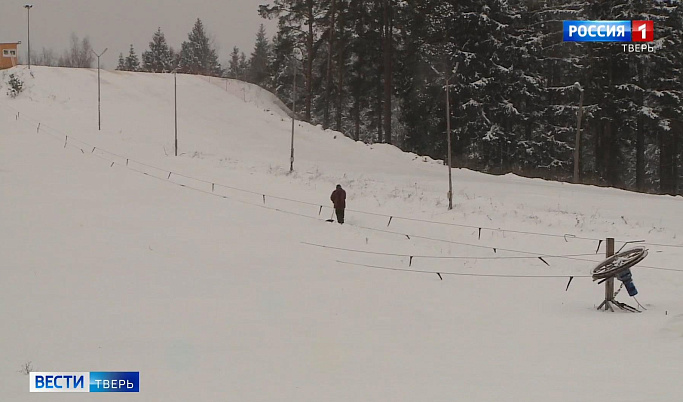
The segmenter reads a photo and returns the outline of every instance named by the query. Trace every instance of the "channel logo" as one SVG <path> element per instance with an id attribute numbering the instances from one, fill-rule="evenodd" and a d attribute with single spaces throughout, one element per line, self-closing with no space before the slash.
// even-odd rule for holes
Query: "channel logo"
<path id="1" fill-rule="evenodd" d="M 30 392 L 139 392 L 139 372 L 30 372 Z"/>
<path id="2" fill-rule="evenodd" d="M 653 21 L 632 21 L 632 42 L 652 42 L 654 39 L 654 26 Z"/>
<path id="3" fill-rule="evenodd" d="M 563 21 L 563 40 L 566 42 L 652 42 L 654 39 L 654 26 L 653 21 Z"/>

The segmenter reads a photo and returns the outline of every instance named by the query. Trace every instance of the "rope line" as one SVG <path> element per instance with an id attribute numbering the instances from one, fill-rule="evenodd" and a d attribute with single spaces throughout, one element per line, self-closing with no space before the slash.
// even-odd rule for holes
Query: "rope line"
<path id="1" fill-rule="evenodd" d="M 388 267 L 365 264 L 356 263 L 338 260 L 336 262 L 343 264 L 358 266 L 369 268 L 385 270 L 431 274 L 444 275 L 462 276 L 485 277 L 517 278 L 575 278 L 579 277 L 584 278 L 590 278 L 590 275 L 520 275 L 498 274 L 487 274 L 465 273 L 447 272 L 398 268 Z"/>
<path id="2" fill-rule="evenodd" d="M 415 238 L 432 241 L 454 244 L 463 246 L 493 250 L 494 252 L 503 251 L 521 254 L 532 255 L 536 258 L 543 253 L 541 253 L 497 247 L 492 246 L 468 243 L 460 242 L 449 240 L 418 235 L 396 232 L 383 229 L 372 228 L 359 225 L 352 225 L 354 226 L 363 229 L 389 234 L 404 236 L 409 238 Z M 573 257 L 561 257 L 572 259 Z"/>
<path id="3" fill-rule="evenodd" d="M 232 198 L 231 197 L 211 192 L 180 184 L 167 179 L 149 174 L 130 167 L 122 166 L 123 167 L 163 182 L 169 183 L 205 194 L 225 199 L 229 199 L 242 204 L 301 217 L 312 219 L 317 221 L 321 220 L 316 217 L 272 207 L 260 204 Z M 414 235 L 410 235 L 378 229 L 365 227 L 351 224 L 352 226 L 367 230 L 389 233 L 405 236 L 429 240 L 446 242 L 463 245 L 491 249 L 494 248 L 489 246 L 471 245 L 466 243 L 462 243 L 441 239 L 436 239 Z M 497 249 L 505 251 L 529 254 L 533 254 L 533 257 L 501 257 L 504 258 L 538 258 L 539 253 L 528 252 L 524 251 L 507 249 Z M 570 256 L 546 256 L 549 257 L 564 258 L 590 262 L 595 263 L 600 261 L 583 259 L 579 259 L 571 257 Z M 592 254 L 583 254 L 586 255 L 594 255 Z"/>
<path id="4" fill-rule="evenodd" d="M 594 255 L 593 253 L 587 254 L 555 255 L 538 254 L 534 256 L 524 256 L 492 257 L 456 256 L 448 256 L 405 254 L 401 254 L 381 252 L 358 250 L 318 244 L 306 242 L 300 242 L 303 244 L 311 246 L 329 249 L 352 252 L 366 254 L 390 256 L 409 257 L 415 258 L 436 259 L 460 259 L 483 260 L 517 259 L 538 259 L 539 257 L 548 258 L 561 258 L 581 256 L 589 256 Z"/>

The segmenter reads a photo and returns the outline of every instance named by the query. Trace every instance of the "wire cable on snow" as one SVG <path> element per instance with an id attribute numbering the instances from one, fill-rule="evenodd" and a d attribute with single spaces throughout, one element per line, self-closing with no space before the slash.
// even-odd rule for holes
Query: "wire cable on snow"
<path id="1" fill-rule="evenodd" d="M 212 190 L 216 186 L 257 195 L 262 195 L 265 201 L 266 194 L 259 192 L 244 189 L 204 180 L 174 172 L 141 162 L 97 147 L 82 141 L 73 138 L 69 139 L 68 135 L 62 134 L 65 138 L 65 147 L 69 145 L 79 149 L 84 153 L 83 148 L 70 144 L 69 140 L 80 143 L 88 147 L 93 147 L 92 153 L 96 150 L 127 160 L 125 167 L 142 174 L 172 183 L 187 188 L 211 195 L 219 196 L 227 199 L 229 197 L 198 189 L 182 184 L 176 183 L 170 180 L 171 173 L 175 175 L 199 182 L 212 185 Z M 601 239 L 586 238 L 568 234 L 560 235 L 544 233 L 519 231 L 500 229 L 433 221 L 382 214 L 357 210 L 347 209 L 348 211 L 377 216 L 388 217 L 392 219 L 396 219 L 433 224 L 470 228 L 484 229 L 494 231 L 543 236 L 557 237 L 570 238 L 595 241 Z M 540 253 L 459 242 L 417 235 L 413 235 L 356 225 L 352 225 L 362 229 L 404 236 L 409 239 L 413 237 L 425 240 L 443 242 L 471 247 L 491 249 L 495 252 L 502 251 L 524 254 L 534 255 L 526 258 L 537 258 L 544 255 Z M 153 169 L 169 173 L 166 180 L 132 168 L 128 166 L 129 161 Z M 259 205 L 240 200 L 231 199 L 249 205 L 264 207 L 268 209 L 313 219 L 317 218 L 276 208 L 271 208 L 264 205 Z M 268 195 L 270 198 L 324 208 L 320 204 L 291 199 L 283 197 Z M 577 258 L 573 256 L 547 256 L 550 257 L 563 258 L 581 261 L 587 261 L 595 263 L 597 261 Z M 646 266 L 639 266 L 645 268 L 681 272 L 683 270 Z M 651 243 L 642 243 L 668 247 L 683 247 L 683 245 L 671 245 Z M 58 133 L 62 132 L 47 125 L 43 126 Z M 21 117 L 27 120 L 37 121 L 30 118 Z M 8 106 L 6 108 L 17 110 Z M 618 240 L 622 242 L 628 241 Z"/>
<path id="2" fill-rule="evenodd" d="M 439 225 L 471 229 L 486 230 L 494 232 L 505 232 L 526 235 L 542 236 L 549 237 L 569 239 L 574 239 L 590 241 L 599 241 L 600 239 L 578 236 L 570 234 L 556 234 L 528 231 L 513 230 L 498 228 L 443 222 L 385 214 L 373 212 L 351 209 L 346 211 L 373 216 L 385 217 L 390 219 L 389 225 L 393 219 Z M 263 195 L 274 199 L 313 206 L 320 206 L 320 204 L 278 196 L 257 191 L 249 190 L 237 187 L 205 180 L 175 172 L 171 172 L 175 175 L 188 179 L 203 183 L 210 184 L 214 187 L 221 187 L 250 194 L 259 195 Z M 169 169 L 165 169 L 144 163 L 98 147 L 97 150 L 146 167 L 160 171 L 169 172 Z M 95 147 L 83 141 L 77 140 L 72 137 L 71 140 L 76 141 L 88 147 Z M 47 125 L 42 125 L 67 137 L 69 136 L 62 133 L 58 130 Z M 22 118 L 40 124 L 40 122 L 22 116 Z M 6 106 L 6 107 L 18 112 L 16 109 Z M 660 246 L 665 247 L 668 245 L 658 244 Z M 683 244 L 677 247 L 683 248 Z"/>
<path id="3" fill-rule="evenodd" d="M 492 260 L 515 259 L 536 259 L 540 257 L 547 258 L 561 258 L 581 256 L 593 256 L 593 253 L 580 254 L 560 255 L 538 254 L 531 256 L 490 256 L 486 257 L 476 256 L 458 256 L 428 255 L 406 254 L 381 252 L 369 251 L 337 247 L 306 242 L 300 242 L 306 245 L 328 249 L 358 253 L 367 254 L 389 256 L 405 257 L 431 259 L 456 259 L 479 260 Z"/>
<path id="4" fill-rule="evenodd" d="M 315 220 L 320 220 L 316 217 L 311 216 L 268 206 L 232 198 L 228 196 L 207 191 L 172 181 L 168 178 L 159 177 L 123 164 L 119 164 L 120 166 L 137 173 L 168 183 L 205 194 L 238 202 L 247 205 Z M 544 255 L 541 253 L 479 245 L 429 237 L 402 233 L 356 225 L 351 225 L 361 229 L 403 236 L 409 238 L 416 238 L 425 240 L 443 242 L 471 247 L 491 249 L 495 252 L 498 250 L 523 254 L 534 255 L 526 258 L 537 258 Z M 639 267 L 649 269 L 679 272 L 683 272 L 683 270 L 649 266 L 639 265 Z M 562 258 L 572 260 L 589 262 L 594 263 L 598 261 L 569 256 L 563 256 L 557 255 L 556 258 Z M 78 149 L 85 155 L 83 148 L 70 143 L 65 145 Z M 93 156 L 108 162 L 112 161 L 94 153 L 87 154 Z M 153 168 L 166 173 L 168 170 L 163 169 L 144 164 L 141 165 Z M 73 140 L 88 146 L 93 146 L 84 142 L 77 140 Z M 61 138 L 48 134 L 52 137 L 61 141 Z M 127 159 L 119 155 L 115 155 L 123 159 Z M 102 151 L 98 147 L 97 151 Z M 310 204 L 317 206 L 319 204 Z M 108 153 L 114 155 L 113 153 L 107 152 Z"/>
<path id="5" fill-rule="evenodd" d="M 388 267 L 365 264 L 337 260 L 338 263 L 363 267 L 375 269 L 395 271 L 419 273 L 443 275 L 463 276 L 482 277 L 518 278 L 575 278 L 579 277 L 584 278 L 590 278 L 590 275 L 522 275 L 500 274 L 487 274 L 467 273 L 445 272 L 439 271 L 421 270 L 400 268 Z"/>

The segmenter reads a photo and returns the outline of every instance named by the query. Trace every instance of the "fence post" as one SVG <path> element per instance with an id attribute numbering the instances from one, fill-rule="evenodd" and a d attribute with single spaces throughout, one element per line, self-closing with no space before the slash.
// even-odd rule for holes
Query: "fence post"
<path id="1" fill-rule="evenodd" d="M 611 304 L 614 300 L 614 276 L 605 281 L 605 311 L 609 310 L 608 309 L 613 311 Z M 606 238 L 606 259 L 614 255 L 614 238 Z"/>

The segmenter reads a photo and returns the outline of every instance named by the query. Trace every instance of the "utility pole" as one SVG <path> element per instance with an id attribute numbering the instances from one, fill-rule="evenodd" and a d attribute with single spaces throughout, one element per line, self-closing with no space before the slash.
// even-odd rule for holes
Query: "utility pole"
<path id="1" fill-rule="evenodd" d="M 28 49 L 28 68 L 31 69 L 31 62 L 30 41 L 30 9 L 34 6 L 30 4 L 27 4 L 24 6 L 27 10 L 27 29 Z"/>
<path id="2" fill-rule="evenodd" d="M 584 92 L 583 88 L 579 84 L 580 96 L 579 107 L 577 121 L 577 129 L 575 142 L 574 161 L 573 183 L 580 183 L 580 154 L 581 132 L 582 114 L 583 110 Z"/>
<path id="3" fill-rule="evenodd" d="M 452 210 L 452 166 L 451 153 L 450 114 L 450 101 L 449 90 L 450 76 L 447 76 L 446 81 L 446 115 L 447 137 L 447 145 L 448 151 L 447 155 L 448 169 L 449 182 L 448 201 L 449 201 L 448 210 Z"/>
<path id="4" fill-rule="evenodd" d="M 450 81 L 452 75 L 450 73 L 446 75 L 446 115 L 447 137 L 447 144 L 448 150 L 447 157 L 449 177 L 449 184 L 448 199 L 449 203 L 448 210 L 452 210 L 452 198 L 453 194 L 452 183 L 452 150 L 451 143 L 450 110 L 450 93 L 449 89 Z M 454 71 L 452 72 L 453 76 L 457 71 L 460 62 L 456 63 Z"/>
<path id="5" fill-rule="evenodd" d="M 298 74 L 297 62 L 301 59 L 296 55 L 298 50 L 298 54 L 301 58 L 303 57 L 300 48 L 295 48 L 292 55 L 291 59 L 293 71 L 293 100 L 292 123 L 291 139 L 290 156 L 290 173 L 294 172 L 293 171 L 294 153 L 294 135 L 296 115 L 297 81 L 297 72 Z"/>
<path id="6" fill-rule="evenodd" d="M 294 153 L 294 135 L 296 115 L 296 101 L 297 95 L 296 90 L 297 76 L 296 61 L 294 61 L 293 89 L 293 104 L 292 119 L 291 142 L 290 165 L 290 173 L 294 172 L 293 171 Z"/>
<path id="7" fill-rule="evenodd" d="M 174 70 L 174 107 L 175 113 L 174 111 L 175 121 L 175 156 L 178 156 L 178 134 L 177 113 L 177 70 Z"/>
<path id="8" fill-rule="evenodd" d="M 92 49 L 91 52 L 97 57 L 98 63 L 98 130 L 101 130 L 101 101 L 100 80 L 100 57 L 106 52 L 108 48 L 106 48 L 99 54 L 95 53 Z"/>

